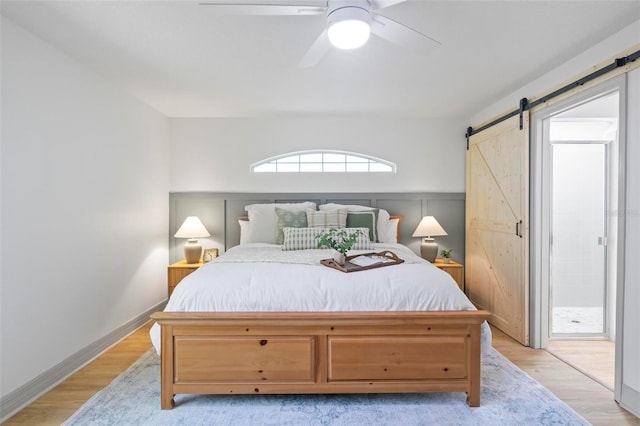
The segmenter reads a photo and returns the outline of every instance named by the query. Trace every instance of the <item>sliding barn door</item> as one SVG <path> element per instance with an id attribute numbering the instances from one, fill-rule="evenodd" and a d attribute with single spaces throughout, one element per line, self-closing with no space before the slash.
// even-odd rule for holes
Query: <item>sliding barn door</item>
<path id="1" fill-rule="evenodd" d="M 466 212 L 466 287 L 469 298 L 480 309 L 486 309 L 492 313 L 489 322 L 524 345 L 528 345 L 529 329 L 528 239 L 529 145 L 528 112 L 524 111 L 521 130 L 519 116 L 515 116 L 470 137 L 467 155 Z"/>

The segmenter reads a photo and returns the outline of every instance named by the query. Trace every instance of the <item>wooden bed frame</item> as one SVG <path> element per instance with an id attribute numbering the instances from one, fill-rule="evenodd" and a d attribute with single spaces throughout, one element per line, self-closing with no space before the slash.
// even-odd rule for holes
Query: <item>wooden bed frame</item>
<path id="1" fill-rule="evenodd" d="M 240 394 L 365 393 L 466 392 L 469 406 L 480 406 L 480 382 L 481 324 L 491 315 L 486 311 L 395 311 L 391 312 L 279 312 L 213 313 L 157 312 L 150 317 L 161 326 L 161 409 L 171 409 L 175 406 L 174 395 L 179 394 Z M 398 221 L 398 236 L 403 216 L 390 216 Z M 245 215 L 239 220 L 249 220 Z"/>
<path id="2" fill-rule="evenodd" d="M 175 406 L 174 395 L 179 394 L 387 393 L 430 392 L 466 392 L 469 406 L 480 406 L 480 360 L 481 324 L 490 314 L 486 311 L 445 311 L 407 312 L 278 312 L 256 313 L 209 313 L 157 312 L 151 316 L 161 327 L 161 409 L 171 409 Z"/>

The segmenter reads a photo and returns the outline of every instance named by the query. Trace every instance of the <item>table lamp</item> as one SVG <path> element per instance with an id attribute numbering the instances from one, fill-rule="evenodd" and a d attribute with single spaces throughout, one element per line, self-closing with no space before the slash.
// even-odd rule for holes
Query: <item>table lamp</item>
<path id="1" fill-rule="evenodd" d="M 210 237 L 209 233 L 197 216 L 188 216 L 185 220 L 174 236 L 177 238 L 188 238 L 188 242 L 185 244 L 184 251 L 185 258 L 187 263 L 190 264 L 198 263 L 202 253 L 202 247 L 200 243 L 198 243 L 197 238 Z"/>
<path id="2" fill-rule="evenodd" d="M 438 246 L 432 237 L 435 236 L 440 236 L 447 235 L 446 231 L 441 226 L 433 216 L 424 216 L 412 236 L 415 237 L 425 237 L 420 247 L 420 251 L 421 257 L 432 263 L 435 261 L 438 253 Z"/>

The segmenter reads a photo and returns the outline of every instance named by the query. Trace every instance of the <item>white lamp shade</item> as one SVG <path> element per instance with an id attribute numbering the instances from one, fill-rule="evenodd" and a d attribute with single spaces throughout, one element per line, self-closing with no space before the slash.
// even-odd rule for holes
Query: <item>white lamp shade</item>
<path id="1" fill-rule="evenodd" d="M 209 237 L 210 234 L 197 216 L 188 216 L 178 230 L 174 236 L 177 238 L 187 238 L 191 239 L 198 238 Z"/>
<path id="2" fill-rule="evenodd" d="M 328 15 L 328 28 L 327 33 L 329 40 L 333 46 L 342 49 L 355 49 L 360 47 L 368 41 L 370 34 L 370 25 L 371 17 L 368 11 L 359 7 L 343 7 L 335 10 Z"/>
<path id="3" fill-rule="evenodd" d="M 418 226 L 414 232 L 412 236 L 415 237 L 425 237 L 440 236 L 447 235 L 446 231 L 442 227 L 433 216 L 425 216 L 420 222 Z"/>

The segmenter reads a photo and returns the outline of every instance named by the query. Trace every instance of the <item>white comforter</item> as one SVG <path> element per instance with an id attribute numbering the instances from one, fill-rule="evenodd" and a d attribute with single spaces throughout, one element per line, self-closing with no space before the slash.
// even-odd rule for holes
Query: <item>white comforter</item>
<path id="1" fill-rule="evenodd" d="M 264 244 L 248 244 L 234 247 L 215 260 L 206 264 L 182 280 L 175 289 L 165 309 L 172 312 L 293 311 L 415 311 L 438 310 L 476 310 L 450 275 L 414 254 L 408 247 L 398 244 L 374 244 L 374 251 L 390 250 L 406 261 L 402 264 L 362 271 L 346 273 L 321 265 L 320 260 L 331 257 L 331 250 L 282 251 L 280 245 Z M 160 348 L 160 328 L 155 323 L 150 332 L 153 344 L 159 354 Z M 483 351 L 491 346 L 490 327 L 485 323 L 483 327 Z M 351 250 L 350 255 L 359 253 Z"/>

